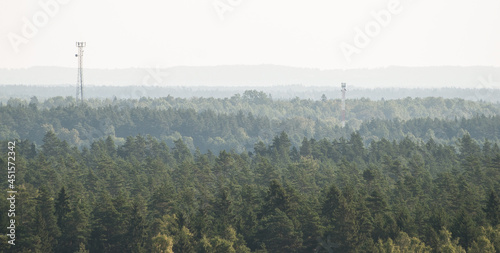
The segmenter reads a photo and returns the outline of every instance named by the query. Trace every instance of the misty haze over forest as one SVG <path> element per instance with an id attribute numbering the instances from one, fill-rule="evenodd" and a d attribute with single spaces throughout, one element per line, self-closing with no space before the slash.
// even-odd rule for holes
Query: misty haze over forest
<path id="1" fill-rule="evenodd" d="M 236 94 L 241 94 L 247 90 L 255 90 L 263 91 L 276 99 L 287 99 L 296 98 L 319 100 L 324 93 L 327 98 L 340 99 L 340 82 L 346 82 L 348 86 L 347 98 L 393 99 L 409 97 L 431 97 L 458 98 L 496 102 L 500 99 L 500 67 L 394 67 L 370 69 L 344 70 L 325 70 L 268 65 L 259 65 L 253 66 L 236 65 L 232 66 L 153 68 L 114 69 L 85 69 L 85 98 L 119 98 L 162 97 L 171 96 L 184 98 L 201 97 L 228 98 Z M 5 102 L 11 97 L 28 99 L 34 96 L 41 99 L 57 96 L 67 97 L 75 95 L 75 69 L 59 67 L 34 67 L 25 69 L 0 69 L 0 84 L 3 88 L 0 94 L 0 101 Z"/>
<path id="2" fill-rule="evenodd" d="M 178 86 L 237 86 L 258 87 L 295 85 L 312 86 L 338 86 L 341 82 L 345 82 L 351 87 L 376 89 L 377 88 L 440 88 L 447 87 L 476 89 L 485 88 L 500 88 L 500 67 L 456 67 L 452 66 L 434 67 L 395 67 L 364 69 L 330 70 L 324 70 L 309 68 L 301 68 L 272 65 L 230 65 L 226 66 L 192 66 L 165 68 L 154 67 L 148 68 L 104 69 L 84 68 L 84 84 L 92 86 Z M 76 80 L 76 68 L 52 67 L 32 67 L 23 69 L 0 69 L 0 85 L 74 85 Z"/>

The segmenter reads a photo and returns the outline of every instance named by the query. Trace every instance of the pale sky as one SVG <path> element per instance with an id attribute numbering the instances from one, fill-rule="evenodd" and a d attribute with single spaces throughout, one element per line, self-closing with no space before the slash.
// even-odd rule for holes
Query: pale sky
<path id="1" fill-rule="evenodd" d="M 76 67 L 76 41 L 85 41 L 84 67 L 91 68 L 166 67 L 181 66 L 246 65 L 267 64 L 326 69 L 374 68 L 389 66 L 500 66 L 500 0 L 343 0 L 163 0 L 121 1 L 99 0 L 0 0 L 0 68 L 25 68 L 35 66 L 51 66 Z M 214 8 L 219 5 L 219 12 Z"/>

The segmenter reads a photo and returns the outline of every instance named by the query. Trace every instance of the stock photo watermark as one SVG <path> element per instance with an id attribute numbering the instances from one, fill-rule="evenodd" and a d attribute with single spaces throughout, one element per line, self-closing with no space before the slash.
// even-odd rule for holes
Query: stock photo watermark
<path id="1" fill-rule="evenodd" d="M 22 26 L 20 31 L 14 32 L 10 32 L 6 35 L 15 53 L 19 53 L 21 45 L 25 45 L 38 34 L 40 30 L 47 26 L 50 22 L 50 20 L 56 16 L 60 11 L 62 6 L 67 4 L 72 0 L 40 0 L 38 2 L 39 10 L 34 13 L 31 19 L 26 17 L 27 16 L 22 17 Z"/>
<path id="2" fill-rule="evenodd" d="M 158 66 L 157 65 L 154 69 L 152 68 L 146 68 L 147 75 L 144 76 L 142 80 L 142 85 L 145 86 L 157 86 L 161 85 L 166 84 L 166 79 L 169 75 L 169 74 L 166 70 L 162 69 Z"/>
<path id="3" fill-rule="evenodd" d="M 212 4 L 218 16 L 221 21 L 224 21 L 226 13 L 231 12 L 233 12 L 237 6 L 242 5 L 240 4 L 244 1 L 242 0 L 215 0 Z"/>
<path id="4" fill-rule="evenodd" d="M 8 243 L 11 245 L 15 245 L 16 237 L 16 222 L 15 218 L 16 214 L 16 193 L 17 193 L 15 184 L 16 164 L 15 165 L 16 157 L 16 150 L 15 152 L 16 144 L 15 140 L 10 142 L 8 142 L 7 163 L 8 174 L 7 179 L 8 183 L 8 187 L 7 194 L 10 196 L 7 198 L 9 206 L 8 212 L 7 214 L 9 222 L 9 227 L 8 225 L 7 230 Z"/>
<path id="5" fill-rule="evenodd" d="M 146 87 L 162 86 L 166 85 L 167 77 L 171 74 L 167 70 L 163 69 L 158 66 L 154 68 L 148 67 L 145 70 L 146 74 L 143 76 L 142 81 L 140 86 L 133 86 L 131 91 L 129 94 L 128 98 L 135 99 L 139 99 L 142 97 L 147 97 L 148 93 Z"/>
<path id="6" fill-rule="evenodd" d="M 474 95 L 476 99 L 480 100 L 493 101 L 500 98 L 497 98 L 495 93 L 489 91 L 492 90 L 500 89 L 500 81 L 498 81 L 494 79 L 492 74 L 490 74 L 486 77 L 481 75 L 478 79 L 478 85 L 476 86 Z"/>
<path id="7" fill-rule="evenodd" d="M 390 0 L 387 4 L 386 8 L 378 11 L 370 11 L 371 20 L 364 24 L 364 25 L 361 29 L 359 26 L 354 28 L 355 34 L 353 38 L 352 43 L 345 42 L 341 42 L 339 46 L 347 62 L 352 62 L 352 58 L 354 54 L 360 54 L 364 48 L 365 48 L 370 44 L 372 40 L 380 34 L 385 27 L 389 26 L 394 16 L 398 15 L 403 11 L 403 7 L 400 0 Z"/>

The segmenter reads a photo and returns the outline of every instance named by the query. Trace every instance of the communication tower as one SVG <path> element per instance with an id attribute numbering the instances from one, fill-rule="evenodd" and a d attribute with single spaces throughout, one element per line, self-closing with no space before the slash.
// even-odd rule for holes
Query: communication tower
<path id="1" fill-rule="evenodd" d="M 78 71 L 77 82 L 76 99 L 77 105 L 79 98 L 82 104 L 83 104 L 83 58 L 84 47 L 86 46 L 86 42 L 76 42 L 76 46 L 78 47 L 78 54 L 75 54 L 76 57 L 78 57 Z"/>

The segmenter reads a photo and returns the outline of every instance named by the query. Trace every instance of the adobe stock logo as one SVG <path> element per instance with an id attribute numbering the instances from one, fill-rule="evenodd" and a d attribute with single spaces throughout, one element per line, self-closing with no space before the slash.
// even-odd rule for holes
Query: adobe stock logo
<path id="1" fill-rule="evenodd" d="M 224 16 L 227 12 L 231 12 L 235 10 L 233 9 L 238 6 L 242 3 L 242 0 L 216 0 L 213 2 L 213 6 L 219 17 L 222 22 L 225 18 Z"/>
<path id="2" fill-rule="evenodd" d="M 167 69 L 163 69 L 157 64 L 155 68 L 146 66 L 145 70 L 146 74 L 143 76 L 141 85 L 132 86 L 130 91 L 125 98 L 132 99 L 139 99 L 143 97 L 148 97 L 151 95 L 155 96 L 154 92 L 156 87 L 166 87 L 168 79 L 170 75 Z"/>
<path id="3" fill-rule="evenodd" d="M 33 38 L 38 34 L 39 30 L 45 27 L 49 24 L 51 18 L 55 17 L 59 12 L 61 8 L 61 5 L 67 5 L 71 0 L 41 0 L 37 2 L 41 9 L 34 13 L 31 19 L 24 17 L 22 19 L 23 24 L 21 29 L 19 33 L 9 32 L 7 36 L 10 43 L 15 52 L 18 53 L 20 45 L 24 44 L 28 44 L 29 40 Z"/>
<path id="4" fill-rule="evenodd" d="M 479 76 L 477 85 L 474 90 L 474 95 L 477 100 L 485 100 L 489 102 L 497 102 L 499 98 L 495 96 L 497 94 L 491 91 L 494 90 L 500 89 L 500 82 L 494 80 L 493 76 L 494 75 L 490 74 L 485 78 L 484 76 Z"/>
<path id="5" fill-rule="evenodd" d="M 161 69 L 158 65 L 154 69 L 149 67 L 146 68 L 146 72 L 149 73 L 143 77 L 142 81 L 142 85 L 145 86 L 150 86 L 157 85 L 155 86 L 164 85 L 166 80 L 166 78 L 170 75 L 165 69 Z"/>
<path id="6" fill-rule="evenodd" d="M 374 38 L 380 34 L 383 28 L 388 26 L 391 22 L 394 15 L 401 13 L 403 9 L 399 0 L 390 0 L 386 8 L 381 10 L 377 12 L 373 10 L 370 14 L 373 19 L 364 25 L 363 29 L 359 27 L 355 27 L 355 33 L 352 44 L 345 42 L 340 42 L 340 48 L 344 56 L 349 63 L 352 61 L 353 54 L 360 54 L 362 49 L 366 48 Z"/>

